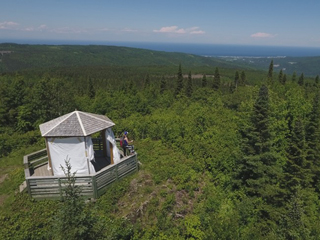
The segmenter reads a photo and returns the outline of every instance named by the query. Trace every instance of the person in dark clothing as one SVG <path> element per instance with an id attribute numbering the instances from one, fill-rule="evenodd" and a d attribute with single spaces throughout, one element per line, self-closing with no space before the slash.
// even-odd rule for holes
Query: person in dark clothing
<path id="1" fill-rule="evenodd" d="M 123 141 L 122 145 L 124 156 L 127 156 L 127 151 L 128 149 L 130 154 L 134 153 L 134 147 L 135 146 L 131 145 L 128 144 L 133 142 L 133 140 L 130 141 L 127 136 L 129 134 L 127 133 L 129 132 L 125 131 L 123 136 L 123 140 L 121 141 Z"/>

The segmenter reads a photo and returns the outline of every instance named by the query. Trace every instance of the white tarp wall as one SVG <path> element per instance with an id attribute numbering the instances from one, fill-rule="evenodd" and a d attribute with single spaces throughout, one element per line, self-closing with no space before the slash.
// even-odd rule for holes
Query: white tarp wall
<path id="1" fill-rule="evenodd" d="M 108 143 L 110 142 L 112 144 L 113 152 L 113 158 L 114 164 L 119 163 L 120 161 L 120 153 L 117 147 L 115 137 L 113 132 L 111 128 L 109 128 L 108 130 L 107 128 L 105 135 L 107 142 Z M 107 155 L 110 159 L 110 148 L 109 144 L 106 144 L 107 146 Z"/>
<path id="2" fill-rule="evenodd" d="M 65 160 L 69 160 L 71 167 L 71 173 L 76 172 L 76 175 L 86 175 L 90 174 L 95 173 L 94 167 L 91 163 L 90 160 L 94 159 L 94 155 L 93 146 L 92 142 L 91 137 L 69 137 L 65 138 L 48 138 L 48 146 L 51 159 L 51 162 L 54 176 L 65 176 L 65 175 L 61 168 L 61 164 L 66 169 Z"/>

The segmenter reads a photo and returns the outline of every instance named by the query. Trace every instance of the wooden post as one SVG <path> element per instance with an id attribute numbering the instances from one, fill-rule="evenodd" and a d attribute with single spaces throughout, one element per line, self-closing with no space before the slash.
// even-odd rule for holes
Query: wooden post
<path id="1" fill-rule="evenodd" d="M 27 190 L 29 194 L 30 197 L 32 197 L 30 184 L 30 180 L 28 179 L 26 179 L 27 186 Z"/>
<path id="2" fill-rule="evenodd" d="M 114 164 L 113 153 L 113 146 L 111 142 L 109 142 L 110 152 L 110 158 L 111 164 Z"/>
<path id="3" fill-rule="evenodd" d="M 54 176 L 52 165 L 51 160 L 50 151 L 48 145 L 48 138 L 45 138 L 46 148 L 47 150 L 48 162 L 51 172 L 52 176 Z"/>
<path id="4" fill-rule="evenodd" d="M 60 195 L 60 199 L 63 200 L 63 196 L 61 183 L 61 179 L 59 178 L 58 177 L 59 189 Z"/>
<path id="5" fill-rule="evenodd" d="M 106 136 L 106 129 L 105 129 L 101 131 L 101 135 L 103 147 L 103 156 L 106 157 L 107 157 L 107 149 L 106 138 L 105 134 Z"/>
<path id="6" fill-rule="evenodd" d="M 92 179 L 93 191 L 93 195 L 94 199 L 97 199 L 98 197 L 98 191 L 97 187 L 96 176 L 95 175 L 90 179 Z"/>

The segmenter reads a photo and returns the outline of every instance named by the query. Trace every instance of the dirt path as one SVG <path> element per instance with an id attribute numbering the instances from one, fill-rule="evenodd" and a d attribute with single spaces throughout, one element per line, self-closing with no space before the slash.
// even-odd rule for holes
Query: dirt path
<path id="1" fill-rule="evenodd" d="M 0 178 L 0 185 L 3 181 L 4 183 L 4 180 L 7 178 L 8 174 L 3 174 L 5 175 L 1 175 Z"/>

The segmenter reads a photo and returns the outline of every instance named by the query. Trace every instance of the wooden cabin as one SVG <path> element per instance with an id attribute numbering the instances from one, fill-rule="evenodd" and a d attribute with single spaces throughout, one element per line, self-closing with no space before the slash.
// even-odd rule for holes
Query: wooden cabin
<path id="1" fill-rule="evenodd" d="M 65 161 L 69 161 L 71 168 L 71 172 L 75 174 L 76 185 L 81 186 L 82 190 L 81 194 L 85 197 L 90 198 L 97 198 L 103 194 L 111 183 L 133 172 L 138 170 L 137 153 L 124 157 L 122 152 L 118 147 L 112 128 L 115 125 L 107 116 L 78 111 L 74 111 L 45 123 L 40 125 L 41 135 L 45 138 L 46 148 L 42 150 L 26 155 L 23 160 L 25 170 L 26 188 L 31 197 L 38 199 L 61 199 L 63 193 L 64 181 L 66 177 L 61 166 L 65 167 Z M 92 134 L 99 135 L 99 138 L 92 138 Z"/>

